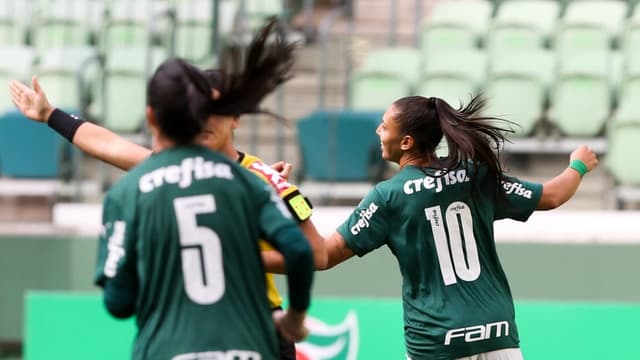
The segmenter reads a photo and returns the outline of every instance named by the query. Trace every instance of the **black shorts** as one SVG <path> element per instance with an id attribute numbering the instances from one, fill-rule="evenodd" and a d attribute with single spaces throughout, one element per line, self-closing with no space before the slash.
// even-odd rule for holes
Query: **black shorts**
<path id="1" fill-rule="evenodd" d="M 296 354 L 295 343 L 283 337 L 279 331 L 277 331 L 278 343 L 280 355 L 280 360 L 296 360 Z M 282 310 L 281 306 L 271 309 L 274 311 L 278 310 Z"/>

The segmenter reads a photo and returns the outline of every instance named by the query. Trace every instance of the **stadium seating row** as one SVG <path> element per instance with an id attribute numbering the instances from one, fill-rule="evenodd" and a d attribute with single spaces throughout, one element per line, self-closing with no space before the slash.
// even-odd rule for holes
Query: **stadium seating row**
<path id="1" fill-rule="evenodd" d="M 353 110 L 385 110 L 380 107 L 399 97 L 413 93 L 441 97 L 454 105 L 481 91 L 489 96 L 491 114 L 507 117 L 519 124 L 517 135 L 525 137 L 536 135 L 542 124 L 551 125 L 551 129 L 565 136 L 597 137 L 603 134 L 609 119 L 625 121 L 640 120 L 640 108 L 634 100 L 640 89 L 640 41 L 640 32 L 634 27 L 640 11 L 634 11 L 622 38 L 623 48 L 615 51 L 611 46 L 611 39 L 625 19 L 626 3 L 617 0 L 570 2 L 562 18 L 558 17 L 560 9 L 558 2 L 545 0 L 506 1 L 501 4 L 495 17 L 491 18 L 491 2 L 462 0 L 440 3 L 434 8 L 433 15 L 425 21 L 418 48 L 398 48 L 376 49 L 368 55 L 353 76 L 349 104 Z M 477 47 L 480 34 L 487 34 L 485 47 Z M 544 46 L 544 36 L 552 36 L 551 47 Z"/>
<path id="2" fill-rule="evenodd" d="M 0 83 L 5 83 L 14 78 L 29 82 L 31 74 L 37 74 L 52 103 L 73 112 L 98 121 L 112 130 L 125 134 L 138 133 L 142 127 L 146 79 L 153 69 L 166 58 L 174 55 L 186 58 L 204 67 L 215 65 L 215 52 L 212 35 L 214 13 L 213 0 L 26 0 L 22 1 L 0 0 L 0 52 L 4 55 L 0 61 Z M 247 1 L 223 0 L 218 3 L 219 36 L 228 36 L 235 25 L 254 26 L 267 16 L 285 14 L 282 0 L 262 1 L 255 0 Z M 0 113 L 13 109 L 8 92 L 0 92 Z"/>
<path id="3" fill-rule="evenodd" d="M 488 115 L 504 117 L 516 123 L 514 145 L 524 144 L 528 152 L 566 151 L 557 140 L 584 140 L 603 145 L 599 152 L 606 153 L 606 164 L 616 183 L 615 193 L 618 200 L 637 198 L 640 175 L 626 168 L 624 159 L 640 149 L 637 139 L 640 134 L 640 106 L 637 101 L 640 91 L 640 11 L 635 1 L 608 0 L 576 1 L 524 0 L 512 1 L 459 0 L 439 2 L 433 9 L 432 15 L 424 20 L 417 47 L 378 48 L 369 52 L 352 74 L 347 103 L 353 111 L 382 111 L 397 98 L 408 95 L 439 96 L 455 106 L 468 100 L 473 95 L 483 91 L 489 99 Z M 576 143 L 569 141 L 567 147 Z"/>

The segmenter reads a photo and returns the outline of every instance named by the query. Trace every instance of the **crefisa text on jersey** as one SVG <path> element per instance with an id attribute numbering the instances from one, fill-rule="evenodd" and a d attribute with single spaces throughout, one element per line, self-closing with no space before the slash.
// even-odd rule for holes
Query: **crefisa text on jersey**
<path id="1" fill-rule="evenodd" d="M 178 184 L 179 187 L 184 188 L 190 186 L 194 179 L 199 180 L 211 178 L 215 177 L 227 179 L 233 179 L 230 165 L 225 163 L 215 163 L 211 161 L 206 161 L 201 157 L 185 158 L 180 165 L 172 165 L 156 169 L 141 176 L 139 182 L 139 190 L 144 193 L 149 192 L 165 184 Z"/>
<path id="2" fill-rule="evenodd" d="M 434 176 L 427 176 L 415 179 L 407 180 L 402 187 L 405 194 L 410 195 L 419 192 L 423 189 L 431 190 L 432 189 L 436 192 L 442 192 L 443 187 L 470 181 L 470 179 L 467 175 L 466 169 L 458 169 L 460 170 L 450 171 L 443 174 L 436 172 Z"/>
<path id="3" fill-rule="evenodd" d="M 350 230 L 353 235 L 357 235 L 363 228 L 368 228 L 370 224 L 368 220 L 370 220 L 374 214 L 378 209 L 377 203 L 372 202 L 369 206 L 364 209 L 360 211 L 360 217 L 356 224 L 352 226 Z"/>
<path id="4" fill-rule="evenodd" d="M 532 191 L 524 187 L 521 183 L 517 182 L 515 182 L 503 181 L 502 184 L 506 194 L 510 194 L 512 193 L 516 195 L 521 196 L 530 200 L 533 194 Z"/>

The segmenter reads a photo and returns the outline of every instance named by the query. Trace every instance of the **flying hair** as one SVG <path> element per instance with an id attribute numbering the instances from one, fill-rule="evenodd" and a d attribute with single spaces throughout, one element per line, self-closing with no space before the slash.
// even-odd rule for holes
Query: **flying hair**
<path id="1" fill-rule="evenodd" d="M 455 109 L 443 100 L 438 98 L 433 98 L 431 102 L 435 108 L 443 134 L 448 144 L 448 155 L 441 165 L 448 170 L 460 166 L 471 168 L 473 173 L 478 174 L 481 167 L 486 169 L 487 179 L 499 189 L 504 179 L 503 168 L 500 159 L 500 152 L 505 141 L 508 141 L 505 134 L 514 132 L 512 126 L 516 124 L 505 119 L 483 115 L 487 102 L 485 95 L 479 94 L 472 98 L 466 106 Z M 498 190 L 495 194 L 496 200 L 505 200 L 503 192 Z M 475 190 L 477 176 L 473 176 L 472 185 Z"/>
<path id="2" fill-rule="evenodd" d="M 214 100 L 212 112 L 219 115 L 228 116 L 237 116 L 243 114 L 262 113 L 271 115 L 281 120 L 281 117 L 259 107 L 263 99 L 280 85 L 292 78 L 291 70 L 294 63 L 294 52 L 296 44 L 287 42 L 278 20 L 274 17 L 269 19 L 261 29 L 257 31 L 247 49 L 243 50 L 239 47 L 230 47 L 223 56 L 220 69 L 205 71 L 211 82 L 212 87 L 220 91 L 220 96 Z"/>

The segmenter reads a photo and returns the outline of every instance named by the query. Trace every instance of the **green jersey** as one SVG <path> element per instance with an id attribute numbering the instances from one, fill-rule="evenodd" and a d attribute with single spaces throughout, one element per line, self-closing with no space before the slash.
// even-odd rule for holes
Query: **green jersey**
<path id="1" fill-rule="evenodd" d="M 275 329 L 266 295 L 263 264 L 258 243 L 259 238 L 272 239 L 274 234 L 286 227 L 296 227 L 287 209 L 270 187 L 248 171 L 222 155 L 197 146 L 169 149 L 153 155 L 122 178 L 108 193 L 104 202 L 103 222 L 104 228 L 99 243 L 96 283 L 135 294 L 135 312 L 138 328 L 132 358 L 137 359 L 168 359 L 183 360 L 205 358 L 228 358 L 252 360 L 278 359 Z"/>
<path id="2" fill-rule="evenodd" d="M 354 253 L 361 256 L 383 245 L 388 246 L 397 259 L 403 279 L 403 301 L 406 343 L 408 354 L 413 360 L 430 359 L 452 359 L 500 349 L 518 347 L 519 341 L 515 321 L 513 302 L 509 286 L 496 252 L 492 223 L 497 219 L 508 218 L 524 221 L 536 209 L 543 186 L 511 178 L 503 183 L 509 206 L 497 206 L 493 196 L 496 192 L 496 184 L 490 184 L 480 175 L 476 180 L 476 192 L 471 191 L 472 178 L 467 170 L 462 168 L 443 174 L 433 169 L 406 166 L 392 178 L 375 186 L 338 230 Z"/>

